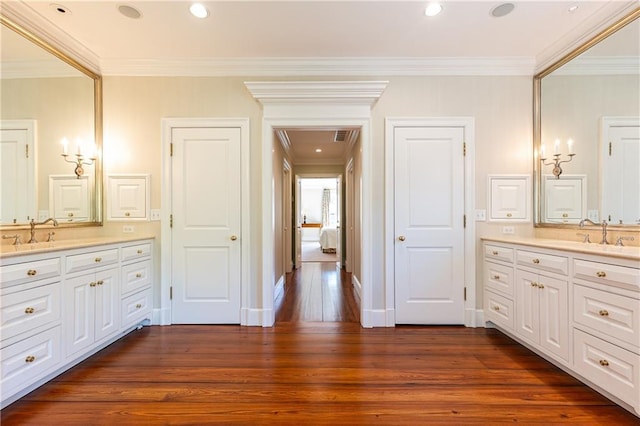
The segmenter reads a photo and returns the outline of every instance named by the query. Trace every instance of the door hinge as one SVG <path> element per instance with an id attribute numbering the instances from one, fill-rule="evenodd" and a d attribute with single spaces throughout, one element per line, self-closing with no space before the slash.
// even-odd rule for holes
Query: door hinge
<path id="1" fill-rule="evenodd" d="M 170 286 L 169 291 L 169 297 L 171 301 L 173 297 L 173 290 L 172 286 Z"/>
<path id="2" fill-rule="evenodd" d="M 173 216 L 174 215 L 170 214 L 170 228 L 174 227 L 173 226 Z"/>
<path id="3" fill-rule="evenodd" d="M 467 145 L 466 142 L 463 142 L 463 156 L 466 156 L 467 149 Z"/>
<path id="4" fill-rule="evenodd" d="M 612 156 L 612 142 L 609 142 L 609 156 Z"/>
<path id="5" fill-rule="evenodd" d="M 28 160 L 29 157 L 29 146 L 27 143 L 25 146 L 25 155 Z"/>
<path id="6" fill-rule="evenodd" d="M 467 214 L 463 215 L 463 228 L 466 228 L 467 221 L 466 216 L 466 215 Z"/>
<path id="7" fill-rule="evenodd" d="M 170 143 L 170 155 L 172 158 L 173 154 L 173 143 Z"/>
<path id="8" fill-rule="evenodd" d="M 468 288 L 464 287 L 464 301 L 468 300 L 467 299 L 467 289 Z"/>

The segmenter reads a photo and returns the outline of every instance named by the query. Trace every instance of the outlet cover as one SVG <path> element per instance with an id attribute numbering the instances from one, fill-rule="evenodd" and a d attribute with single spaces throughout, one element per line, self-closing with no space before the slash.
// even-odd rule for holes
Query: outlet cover
<path id="1" fill-rule="evenodd" d="M 133 233 L 135 231 L 135 227 L 132 225 L 124 225 L 123 228 L 123 233 Z"/>
<path id="2" fill-rule="evenodd" d="M 515 231 L 513 226 L 503 226 L 502 231 L 503 234 L 514 234 Z"/>
<path id="3" fill-rule="evenodd" d="M 475 220 L 478 221 L 486 221 L 486 210 L 475 210 Z"/>
<path id="4" fill-rule="evenodd" d="M 49 211 L 47 210 L 39 210 L 38 213 L 38 221 L 43 221 L 49 218 Z"/>
<path id="5" fill-rule="evenodd" d="M 597 223 L 600 221 L 599 218 L 599 211 L 597 210 L 588 210 L 587 216 L 589 220 L 593 221 L 593 222 Z"/>
<path id="6" fill-rule="evenodd" d="M 153 221 L 160 221 L 161 219 L 161 210 L 157 209 L 152 209 L 150 212 L 150 220 Z"/>

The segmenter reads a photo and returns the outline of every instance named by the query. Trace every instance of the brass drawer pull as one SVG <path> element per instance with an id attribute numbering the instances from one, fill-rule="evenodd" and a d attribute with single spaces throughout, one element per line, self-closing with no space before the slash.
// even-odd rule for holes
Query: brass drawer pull
<path id="1" fill-rule="evenodd" d="M 599 313 L 600 316 L 608 316 L 609 314 L 607 310 L 600 310 Z"/>
<path id="2" fill-rule="evenodd" d="M 496 311 L 499 311 L 500 309 L 500 307 L 499 306 L 495 306 L 492 308 Z"/>
<path id="3" fill-rule="evenodd" d="M 93 260 L 97 263 L 99 263 L 103 260 L 102 259 L 101 257 L 97 257 Z"/>
<path id="4" fill-rule="evenodd" d="M 543 284 L 542 283 L 538 283 L 538 287 L 539 289 L 543 289 L 545 288 Z"/>
<path id="5" fill-rule="evenodd" d="M 492 251 L 492 255 L 497 256 L 499 254 L 498 251 L 494 251 L 496 250 Z"/>
<path id="6" fill-rule="evenodd" d="M 539 284 L 535 282 L 532 282 L 530 283 L 531 287 L 538 287 L 539 285 Z"/>
<path id="7" fill-rule="evenodd" d="M 535 264 L 539 264 L 540 262 L 541 261 L 537 258 L 535 258 L 531 261 Z"/>
<path id="8" fill-rule="evenodd" d="M 512 216 L 512 214 L 511 213 L 507 213 L 506 217 L 507 216 L 509 218 L 513 217 Z"/>
<path id="9" fill-rule="evenodd" d="M 68 217 L 73 217 L 74 215 L 74 213 L 70 212 L 69 214 L 68 212 Z"/>
<path id="10" fill-rule="evenodd" d="M 137 254 L 142 254 L 143 252 L 143 250 L 142 249 L 138 249 L 137 252 Z"/>
<path id="11" fill-rule="evenodd" d="M 26 357 L 25 360 L 26 363 L 31 363 L 35 361 L 36 357 L 31 355 L 30 355 Z"/>
<path id="12" fill-rule="evenodd" d="M 103 285 L 104 283 L 104 281 L 103 280 L 99 280 L 95 283 L 98 285 Z"/>
<path id="13" fill-rule="evenodd" d="M 136 276 L 136 278 L 141 278 L 143 276 L 142 273 L 137 273 Z"/>
<path id="14" fill-rule="evenodd" d="M 36 310 L 32 307 L 27 307 L 25 310 L 25 314 L 33 314 L 35 311 Z"/>
<path id="15" fill-rule="evenodd" d="M 90 282 L 89 286 L 92 287 L 96 287 L 96 282 Z"/>
<path id="16" fill-rule="evenodd" d="M 598 271 L 597 273 L 596 271 L 596 276 L 600 278 L 602 278 L 606 277 L 606 272 L 602 271 Z"/>
<path id="17" fill-rule="evenodd" d="M 130 212 L 125 212 L 125 216 L 128 217 L 130 217 Z"/>
<path id="18" fill-rule="evenodd" d="M 500 278 L 500 276 L 498 275 L 493 275 L 492 279 L 493 278 L 495 280 L 499 280 Z"/>
<path id="19" fill-rule="evenodd" d="M 27 271 L 27 275 L 30 276 L 35 276 L 37 274 L 37 270 L 36 270 L 31 269 Z"/>
<path id="20" fill-rule="evenodd" d="M 140 309 L 142 306 L 142 304 L 136 304 L 136 309 Z"/>
<path id="21" fill-rule="evenodd" d="M 599 360 L 599 364 L 602 366 L 609 366 L 609 362 L 606 360 Z"/>

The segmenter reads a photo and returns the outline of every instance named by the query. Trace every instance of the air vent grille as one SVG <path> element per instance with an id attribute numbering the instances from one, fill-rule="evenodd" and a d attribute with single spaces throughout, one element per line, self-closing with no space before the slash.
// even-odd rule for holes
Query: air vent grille
<path id="1" fill-rule="evenodd" d="M 347 132 L 346 130 L 339 130 L 335 132 L 334 138 L 334 142 L 343 142 L 346 140 Z"/>

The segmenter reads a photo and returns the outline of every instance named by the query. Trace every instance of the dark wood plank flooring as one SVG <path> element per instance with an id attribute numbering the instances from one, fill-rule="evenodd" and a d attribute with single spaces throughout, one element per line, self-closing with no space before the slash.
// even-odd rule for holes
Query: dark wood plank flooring
<path id="1" fill-rule="evenodd" d="M 329 270 L 304 267 L 290 277 L 279 303 L 278 320 L 273 328 L 229 326 L 151 326 L 134 332 L 3 410 L 1 414 L 1 426 L 24 425 L 203 425 L 207 424 L 348 425 L 526 424 L 639 425 L 639 419 L 494 329 L 477 328 L 400 326 L 395 328 L 362 329 L 357 321 L 357 302 L 332 301 L 322 310 L 312 306 L 311 294 L 333 297 L 341 292 L 348 298 L 353 296 L 348 275 L 342 274 L 339 286 L 328 278 Z M 308 279 L 328 284 L 305 290 L 299 286 Z M 340 322 L 306 322 L 312 318 L 333 319 Z"/>

